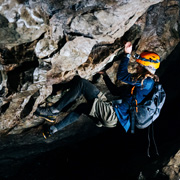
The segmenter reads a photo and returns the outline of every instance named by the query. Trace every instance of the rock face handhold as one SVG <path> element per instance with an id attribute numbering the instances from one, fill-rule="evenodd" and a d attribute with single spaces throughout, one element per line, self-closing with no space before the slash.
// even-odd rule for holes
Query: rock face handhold
<path id="1" fill-rule="evenodd" d="M 85 63 L 88 58 L 88 57 L 92 50 L 92 48 L 96 43 L 96 41 L 92 39 L 81 37 L 76 37 L 74 40 L 70 41 L 67 42 L 62 48 L 59 53 L 58 53 L 51 59 L 52 67 L 53 68 L 55 67 L 57 71 L 61 72 L 66 71 L 70 71 L 77 68 L 84 63 Z"/>

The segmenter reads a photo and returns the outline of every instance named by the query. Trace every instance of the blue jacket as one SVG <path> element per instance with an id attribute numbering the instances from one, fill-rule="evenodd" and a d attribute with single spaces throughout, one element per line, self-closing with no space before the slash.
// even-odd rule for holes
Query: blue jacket
<path id="1" fill-rule="evenodd" d="M 144 98 L 149 94 L 152 89 L 154 85 L 154 81 L 152 78 L 148 77 L 144 80 L 143 85 L 143 87 L 142 88 L 141 81 L 142 80 L 136 80 L 138 81 L 133 80 L 132 75 L 131 73 L 128 73 L 128 66 L 129 58 L 125 56 L 122 60 L 119 66 L 117 74 L 117 79 L 122 81 L 130 85 L 135 86 L 135 90 L 134 94 L 138 104 L 141 103 Z M 114 108 L 117 116 L 121 124 L 124 128 L 126 132 L 127 132 L 130 126 L 130 116 L 129 109 L 131 104 L 132 98 L 130 91 L 126 91 L 123 95 L 122 102 L 121 104 L 115 103 L 113 105 Z"/>

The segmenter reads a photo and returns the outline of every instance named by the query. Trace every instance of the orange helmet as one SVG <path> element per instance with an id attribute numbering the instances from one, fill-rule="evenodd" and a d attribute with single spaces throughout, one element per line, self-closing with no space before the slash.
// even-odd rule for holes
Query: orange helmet
<path id="1" fill-rule="evenodd" d="M 136 59 L 137 57 L 136 62 L 138 62 L 140 64 L 146 69 L 153 74 L 155 74 L 156 69 L 158 69 L 160 65 L 160 56 L 158 54 L 151 52 L 143 52 L 139 55 L 135 55 Z"/>

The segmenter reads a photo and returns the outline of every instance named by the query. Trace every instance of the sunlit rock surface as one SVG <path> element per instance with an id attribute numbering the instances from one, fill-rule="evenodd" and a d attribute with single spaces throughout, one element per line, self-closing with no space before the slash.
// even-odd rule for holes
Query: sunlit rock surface
<path id="1" fill-rule="evenodd" d="M 23 146 L 32 147 L 28 155 L 38 154 L 62 145 L 64 140 L 65 144 L 71 143 L 70 137 L 74 135 L 81 140 L 84 139 L 78 136 L 78 131 L 80 131 L 84 138 L 88 137 L 90 132 L 95 135 L 105 130 L 96 128 L 90 119 L 84 122 L 88 117 L 82 116 L 80 122 L 73 126 L 72 131 L 68 130 L 46 141 L 41 137 L 42 126 L 47 123 L 42 119 L 32 115 L 39 104 L 48 105 L 59 99 L 64 91 L 65 83 L 69 81 L 77 74 L 84 78 L 91 80 L 95 79 L 99 71 L 105 68 L 113 82 L 116 82 L 116 72 L 124 47 L 124 41 L 131 41 L 133 44 L 133 53 L 139 53 L 145 50 L 156 51 L 161 57 L 161 61 L 166 63 L 166 59 L 176 47 L 179 42 L 180 27 L 179 18 L 179 0 L 126 0 L 114 1 L 91 0 L 61 1 L 51 0 L 45 1 L 39 0 L 35 1 L 31 0 L 0 0 L 0 89 L 0 104 L 1 108 L 0 125 L 0 135 L 2 136 L 1 147 L 2 155 L 4 149 L 17 149 Z M 21 157 L 12 151 L 1 157 L 2 162 L 10 163 L 8 158 Z M 96 80 L 97 86 L 111 98 L 109 93 L 103 82 L 102 78 Z M 76 103 L 66 112 L 61 113 L 57 120 L 59 121 L 78 104 Z M 129 68 L 129 72 L 134 72 L 134 64 L 135 60 L 132 57 Z M 162 77 L 167 70 L 165 64 L 159 71 L 159 75 Z M 175 93 L 167 97 L 169 102 L 179 94 Z M 88 131 L 80 130 L 83 126 Z M 72 142 L 76 141 L 72 137 Z M 34 150 L 37 145 L 39 148 Z M 82 98 L 79 102 L 84 101 Z"/>

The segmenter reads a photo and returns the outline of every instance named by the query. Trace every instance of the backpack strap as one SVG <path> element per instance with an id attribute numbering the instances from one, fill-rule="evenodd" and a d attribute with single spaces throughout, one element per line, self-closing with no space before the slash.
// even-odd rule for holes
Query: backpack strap
<path id="1" fill-rule="evenodd" d="M 134 91 L 135 87 L 134 85 L 131 90 L 132 100 L 130 109 L 131 121 L 131 133 L 134 134 L 135 130 L 135 113 L 137 113 L 138 112 L 137 101 L 135 97 Z"/>

